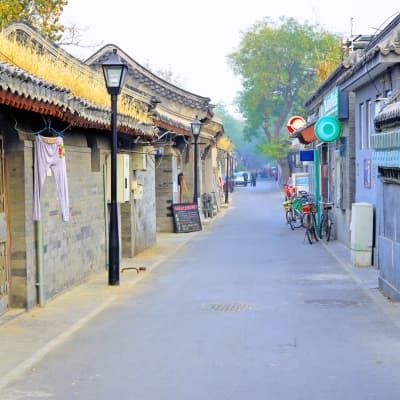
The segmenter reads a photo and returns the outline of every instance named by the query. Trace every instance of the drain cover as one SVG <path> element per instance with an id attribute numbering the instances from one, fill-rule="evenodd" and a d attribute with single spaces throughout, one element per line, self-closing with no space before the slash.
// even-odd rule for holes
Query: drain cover
<path id="1" fill-rule="evenodd" d="M 237 312 L 250 311 L 255 309 L 255 306 L 251 304 L 235 303 L 230 303 L 226 304 L 208 304 L 203 307 L 203 308 L 214 311 L 223 312 Z"/>

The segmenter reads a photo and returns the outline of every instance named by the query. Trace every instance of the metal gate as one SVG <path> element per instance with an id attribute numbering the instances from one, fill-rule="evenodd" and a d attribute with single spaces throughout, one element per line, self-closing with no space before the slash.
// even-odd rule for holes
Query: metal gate
<path id="1" fill-rule="evenodd" d="M 0 314 L 7 310 L 9 302 L 9 273 L 7 264 L 6 259 L 6 250 L 7 226 L 6 222 L 7 222 L 5 210 L 6 210 L 5 203 L 5 195 L 4 172 L 4 161 L 3 140 L 0 136 Z"/>

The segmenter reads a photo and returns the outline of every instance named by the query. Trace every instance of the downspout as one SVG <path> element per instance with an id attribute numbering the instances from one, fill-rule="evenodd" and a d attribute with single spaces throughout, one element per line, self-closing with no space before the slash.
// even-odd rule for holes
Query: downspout
<path id="1" fill-rule="evenodd" d="M 106 260 L 105 265 L 105 269 L 108 269 L 108 220 L 107 199 L 107 168 L 105 163 L 103 166 L 103 188 L 104 208 L 104 221 L 105 225 L 104 229 L 105 233 L 105 258 Z"/>
<path id="2" fill-rule="evenodd" d="M 317 226 L 319 232 L 320 224 L 320 171 L 319 158 L 319 154 L 318 149 L 314 149 L 314 168 L 315 190 L 315 196 L 316 208 Z"/>
<path id="3" fill-rule="evenodd" d="M 44 265 L 43 258 L 44 260 L 43 253 L 43 237 L 42 224 L 41 220 L 35 221 L 36 245 L 37 269 L 37 278 L 38 296 L 38 300 L 40 307 L 44 307 L 46 304 L 44 289 Z"/>

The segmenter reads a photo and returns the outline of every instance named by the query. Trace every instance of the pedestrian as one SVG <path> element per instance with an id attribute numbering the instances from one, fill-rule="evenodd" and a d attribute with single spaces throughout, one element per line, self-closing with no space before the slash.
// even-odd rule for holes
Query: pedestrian
<path id="1" fill-rule="evenodd" d="M 242 177 L 243 175 L 244 185 L 246 187 L 248 183 L 248 174 L 246 170 L 244 173 L 243 171 Z"/>
<path id="2" fill-rule="evenodd" d="M 255 187 L 256 185 L 257 174 L 256 170 L 253 170 L 251 173 L 250 177 L 251 179 L 251 186 Z"/>

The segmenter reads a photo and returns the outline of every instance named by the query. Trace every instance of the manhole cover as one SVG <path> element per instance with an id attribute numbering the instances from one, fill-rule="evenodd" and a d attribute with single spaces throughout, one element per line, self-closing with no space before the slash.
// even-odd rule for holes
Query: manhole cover
<path id="1" fill-rule="evenodd" d="M 336 307 L 344 308 L 347 307 L 355 307 L 359 305 L 358 302 L 352 300 L 334 299 L 313 299 L 309 300 L 306 300 L 305 303 L 308 304 L 313 304 L 325 307 L 331 307 L 329 306 Z"/>
<path id="2" fill-rule="evenodd" d="M 226 304 L 208 304 L 204 306 L 203 307 L 203 308 L 214 311 L 221 312 L 237 312 L 250 311 L 255 309 L 256 307 L 255 306 L 251 304 L 235 303 L 230 303 Z"/>

